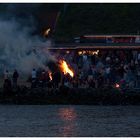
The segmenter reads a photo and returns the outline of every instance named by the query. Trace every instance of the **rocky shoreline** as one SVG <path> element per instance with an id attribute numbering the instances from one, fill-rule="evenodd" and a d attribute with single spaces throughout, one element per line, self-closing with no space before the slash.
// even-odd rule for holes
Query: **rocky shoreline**
<path id="1" fill-rule="evenodd" d="M 26 87 L 25 87 L 20 87 L 16 89 L 15 89 L 8 93 L 4 93 L 2 88 L 1 90 L 0 88 L 0 104 L 18 104 L 23 105 L 27 104 L 31 105 L 46 104 L 65 104 L 84 105 L 140 105 L 140 90 L 138 89 L 123 89 L 123 90 L 109 87 L 107 88 L 98 89 L 88 88 L 72 88 L 62 87 L 59 89 L 38 88 L 31 89 Z"/>

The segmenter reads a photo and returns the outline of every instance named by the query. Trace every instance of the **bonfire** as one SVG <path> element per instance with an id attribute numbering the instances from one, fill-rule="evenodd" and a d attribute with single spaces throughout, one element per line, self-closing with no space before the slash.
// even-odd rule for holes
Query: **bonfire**
<path id="1" fill-rule="evenodd" d="M 74 73 L 72 69 L 68 66 L 67 62 L 63 60 L 61 60 L 59 61 L 60 65 L 60 67 L 61 71 L 65 74 L 64 75 L 68 74 L 73 78 L 74 77 Z"/>

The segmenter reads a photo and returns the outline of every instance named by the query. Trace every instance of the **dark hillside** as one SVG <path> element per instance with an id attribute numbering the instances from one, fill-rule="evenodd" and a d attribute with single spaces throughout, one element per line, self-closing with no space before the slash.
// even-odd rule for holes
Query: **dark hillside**
<path id="1" fill-rule="evenodd" d="M 65 13 L 61 11 L 61 15 L 57 24 L 56 34 L 55 35 L 56 39 L 63 40 L 63 39 L 68 40 L 72 38 L 73 37 L 85 34 L 136 34 L 140 28 L 140 4 L 129 4 L 125 3 L 127 4 L 67 4 L 67 8 L 65 11 Z"/>

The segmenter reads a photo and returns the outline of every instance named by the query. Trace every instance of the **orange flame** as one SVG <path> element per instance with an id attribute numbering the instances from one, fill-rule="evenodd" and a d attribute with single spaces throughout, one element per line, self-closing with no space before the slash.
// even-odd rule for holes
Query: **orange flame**
<path id="1" fill-rule="evenodd" d="M 51 29 L 49 28 L 44 32 L 44 36 L 48 36 L 49 33 Z"/>
<path id="2" fill-rule="evenodd" d="M 49 72 L 49 76 L 51 82 L 52 80 L 52 72 Z"/>
<path id="3" fill-rule="evenodd" d="M 74 77 L 74 72 L 69 68 L 67 63 L 65 62 L 67 61 L 61 60 L 60 61 L 60 67 L 62 71 L 64 74 L 64 75 L 68 74 L 72 77 Z"/>

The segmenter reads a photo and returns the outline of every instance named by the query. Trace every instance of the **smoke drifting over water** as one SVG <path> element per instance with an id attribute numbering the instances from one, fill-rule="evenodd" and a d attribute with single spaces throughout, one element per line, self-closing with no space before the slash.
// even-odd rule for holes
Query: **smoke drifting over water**
<path id="1" fill-rule="evenodd" d="M 45 68 L 45 64 L 47 60 L 53 59 L 48 52 L 43 51 L 43 46 L 46 46 L 46 48 L 49 44 L 46 42 L 42 42 L 41 38 L 40 37 L 31 35 L 34 28 L 34 26 L 28 26 L 22 23 L 28 23 L 30 22 L 26 18 L 21 21 L 25 21 L 24 22 L 20 22 L 19 18 L 11 16 L 13 17 L 11 18 L 10 16 L 10 20 L 4 19 L 3 16 L 0 20 L 0 59 L 1 69 L 3 70 L 8 69 L 12 70 L 16 68 L 18 70 L 26 74 L 30 73 L 32 69 L 33 68 L 37 68 L 42 67 L 40 68 Z"/>

